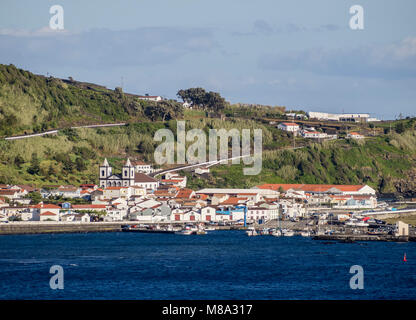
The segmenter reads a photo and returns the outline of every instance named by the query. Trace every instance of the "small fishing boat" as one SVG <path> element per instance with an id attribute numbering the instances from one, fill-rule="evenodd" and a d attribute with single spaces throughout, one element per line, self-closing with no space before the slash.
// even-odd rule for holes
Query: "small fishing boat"
<path id="1" fill-rule="evenodd" d="M 307 230 L 302 231 L 300 234 L 302 237 L 310 237 L 311 236 L 311 232 Z"/>
<path id="2" fill-rule="evenodd" d="M 279 229 L 274 230 L 271 234 L 273 236 L 278 237 L 282 236 L 282 231 Z"/>
<path id="3" fill-rule="evenodd" d="M 284 229 L 282 230 L 283 236 L 290 237 L 295 235 L 295 232 L 291 230 Z"/>
<path id="4" fill-rule="evenodd" d="M 255 229 L 254 227 L 251 227 L 246 230 L 246 234 L 249 236 L 257 236 L 258 234 Z"/>
<path id="5" fill-rule="evenodd" d="M 269 235 L 269 229 L 265 228 L 263 228 L 263 229 L 259 231 L 260 235 Z"/>
<path id="6" fill-rule="evenodd" d="M 191 225 L 185 225 L 185 227 L 184 228 L 180 230 L 175 232 L 175 234 L 182 235 L 189 235 L 196 234 L 197 230 L 198 232 L 198 227 Z"/>
<path id="7" fill-rule="evenodd" d="M 196 232 L 190 229 L 183 229 L 179 231 L 174 232 L 176 233 L 174 234 L 181 235 L 191 235 L 195 233 Z"/>

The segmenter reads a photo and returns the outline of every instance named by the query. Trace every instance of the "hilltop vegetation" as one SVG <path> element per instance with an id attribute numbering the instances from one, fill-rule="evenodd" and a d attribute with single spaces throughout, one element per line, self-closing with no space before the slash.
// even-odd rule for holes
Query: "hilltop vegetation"
<path id="1" fill-rule="evenodd" d="M 140 100 L 134 95 L 124 94 L 120 88 L 111 90 L 101 86 L 74 81 L 73 79 L 67 80 L 41 76 L 18 68 L 12 65 L 0 65 L 0 136 L 37 132 L 76 125 L 106 123 L 124 121 L 133 121 L 154 120 L 159 118 L 170 119 L 182 115 L 183 109 L 180 104 L 169 101 L 157 105 L 152 102 Z"/>
<path id="2" fill-rule="evenodd" d="M 128 122 L 128 126 L 96 129 L 65 129 L 55 135 L 12 141 L 0 140 L 0 183 L 27 183 L 35 185 L 60 184 L 75 184 L 91 182 L 98 182 L 98 166 L 105 156 L 118 171 L 127 157 L 153 162 L 153 153 L 157 144 L 153 139 L 154 133 L 160 128 L 169 128 L 176 136 L 176 120 L 186 120 L 186 129 L 201 128 L 208 136 L 208 130 L 214 128 L 263 129 L 263 167 L 261 173 L 255 176 L 243 176 L 242 165 L 224 165 L 213 167 L 207 176 L 197 177 L 190 172 L 184 172 L 189 178 L 190 188 L 211 187 L 249 187 L 262 183 L 326 183 L 349 184 L 365 183 L 384 193 L 399 193 L 415 197 L 416 183 L 416 119 L 407 119 L 391 123 L 368 124 L 359 125 L 363 131 L 377 133 L 363 141 L 350 141 L 343 139 L 318 143 L 296 137 L 295 144 L 304 148 L 293 150 L 285 150 L 293 145 L 293 136 L 279 130 L 266 119 L 285 120 L 284 107 L 272 107 L 252 105 L 230 105 L 216 93 L 203 91 L 198 88 L 179 91 L 184 99 L 195 104 L 194 110 L 185 109 L 178 103 L 172 100 L 157 103 L 139 100 L 135 95 L 122 93 L 121 89 L 111 90 L 101 86 L 74 81 L 43 77 L 11 66 L 0 65 L 0 136 L 43 131 L 47 129 L 94 123 Z M 340 135 L 345 137 L 345 132 L 341 130 Z"/>

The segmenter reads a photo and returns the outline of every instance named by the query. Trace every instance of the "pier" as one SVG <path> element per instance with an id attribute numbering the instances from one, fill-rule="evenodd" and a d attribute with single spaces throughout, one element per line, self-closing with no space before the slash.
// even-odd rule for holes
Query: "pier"
<path id="1" fill-rule="evenodd" d="M 14 222 L 16 223 L 9 222 L 11 223 L 0 224 L 0 235 L 23 234 L 31 234 L 54 233 L 74 233 L 97 232 L 117 232 L 121 231 L 121 225 L 125 225 L 127 222 L 104 222 L 92 223 L 70 222 Z"/>
<path id="2" fill-rule="evenodd" d="M 151 226 L 155 229 L 146 231 L 150 233 L 155 233 L 157 226 L 161 227 L 163 226 L 172 225 L 178 227 L 182 227 L 190 223 L 178 222 L 170 222 L 148 223 L 133 221 L 103 222 L 45 222 L 37 222 L 32 221 L 28 222 L 18 222 L 0 223 L 0 235 L 25 234 L 57 233 L 76 233 L 99 232 L 122 232 L 122 226 L 129 225 L 146 225 Z M 245 229 L 242 226 L 215 226 L 215 230 L 232 230 Z"/>
<path id="3" fill-rule="evenodd" d="M 397 242 L 403 242 L 416 241 L 416 236 L 405 236 L 383 235 L 377 235 L 355 234 L 335 234 L 331 235 L 319 235 L 313 236 L 313 240 L 331 240 L 344 242 L 367 241 L 376 241 Z"/>

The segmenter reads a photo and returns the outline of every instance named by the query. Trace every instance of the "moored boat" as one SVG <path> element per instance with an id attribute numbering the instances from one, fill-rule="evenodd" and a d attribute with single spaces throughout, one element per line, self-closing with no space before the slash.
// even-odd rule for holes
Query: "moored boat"
<path id="1" fill-rule="evenodd" d="M 299 234 L 303 237 L 310 237 L 311 236 L 311 232 L 309 231 L 303 231 Z"/>
<path id="2" fill-rule="evenodd" d="M 196 232 L 190 229 L 183 229 L 179 231 L 174 232 L 176 233 L 174 234 L 181 235 L 191 235 L 195 233 Z"/>
<path id="3" fill-rule="evenodd" d="M 278 229 L 274 230 L 271 234 L 273 236 L 278 237 L 282 236 L 282 231 Z"/>
<path id="4" fill-rule="evenodd" d="M 282 230 L 283 236 L 290 237 L 295 235 L 294 231 L 285 229 Z"/>
<path id="5" fill-rule="evenodd" d="M 249 236 L 257 236 L 258 234 L 255 229 L 254 227 L 251 227 L 246 230 L 246 234 Z"/>

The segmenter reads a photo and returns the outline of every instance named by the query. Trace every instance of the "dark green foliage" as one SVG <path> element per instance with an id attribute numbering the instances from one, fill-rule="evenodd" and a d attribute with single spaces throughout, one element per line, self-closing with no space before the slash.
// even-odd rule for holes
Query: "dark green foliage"
<path id="1" fill-rule="evenodd" d="M 34 175 L 40 174 L 39 173 L 40 169 L 40 165 L 39 160 L 36 153 L 33 153 L 32 156 L 30 165 L 27 170 L 28 173 Z"/>
<path id="2" fill-rule="evenodd" d="M 87 169 L 85 161 L 81 158 L 76 158 L 75 165 L 76 170 L 79 171 L 83 171 Z"/>
<path id="3" fill-rule="evenodd" d="M 177 94 L 182 100 L 192 104 L 193 106 L 198 108 L 202 108 L 214 111 L 219 111 L 223 109 L 227 106 L 227 103 L 223 97 L 218 93 L 210 91 L 211 92 L 207 92 L 202 88 L 190 88 L 185 90 L 179 90 Z"/>
<path id="4" fill-rule="evenodd" d="M 400 134 L 404 132 L 405 130 L 405 126 L 403 122 L 398 122 L 400 123 L 397 123 L 395 127 L 395 131 Z"/>
<path id="5" fill-rule="evenodd" d="M 96 153 L 92 150 L 86 147 L 75 147 L 77 146 L 73 147 L 72 151 L 74 154 L 79 156 L 85 160 L 95 159 L 96 157 Z"/>
<path id="6" fill-rule="evenodd" d="M 25 161 L 24 160 L 22 157 L 23 156 L 17 155 L 14 159 L 14 163 L 20 170 L 22 163 L 23 165 Z"/>
<path id="7" fill-rule="evenodd" d="M 173 100 L 168 100 L 166 101 L 154 102 L 149 105 L 145 108 L 145 114 L 149 119 L 154 120 L 159 120 L 166 121 L 183 117 L 183 109 L 181 104 Z"/>

